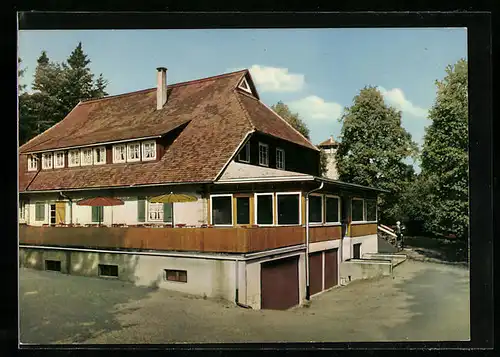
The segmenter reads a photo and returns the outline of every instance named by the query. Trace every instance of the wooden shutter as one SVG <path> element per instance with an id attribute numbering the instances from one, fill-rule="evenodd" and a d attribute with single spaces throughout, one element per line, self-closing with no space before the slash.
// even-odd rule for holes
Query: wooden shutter
<path id="1" fill-rule="evenodd" d="M 137 218 L 138 222 L 145 222 L 145 203 L 145 198 L 141 197 L 139 197 L 138 200 L 138 213 Z"/>
<path id="2" fill-rule="evenodd" d="M 166 222 L 172 222 L 172 204 L 168 203 L 164 203 L 163 206 L 163 213 L 164 217 L 163 221 Z"/>

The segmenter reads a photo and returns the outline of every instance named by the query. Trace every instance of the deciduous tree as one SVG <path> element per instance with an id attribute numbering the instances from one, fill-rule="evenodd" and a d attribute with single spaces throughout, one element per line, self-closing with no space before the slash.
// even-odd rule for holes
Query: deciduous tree
<path id="1" fill-rule="evenodd" d="M 389 224 L 399 219 L 398 215 L 399 209 L 397 205 L 403 192 L 413 179 L 414 173 L 413 166 L 405 163 L 405 159 L 416 154 L 417 148 L 410 135 L 401 125 L 401 112 L 385 104 L 383 97 L 377 88 L 368 86 L 362 89 L 354 98 L 352 106 L 346 108 L 342 116 L 339 120 L 342 124 L 339 146 L 336 155 L 339 178 L 342 181 L 385 189 L 391 192 L 382 196 L 379 201 L 380 215 L 381 220 Z"/>
<path id="2" fill-rule="evenodd" d="M 442 236 L 453 235 L 463 238 L 468 236 L 469 217 L 468 206 L 468 69 L 466 60 L 462 59 L 456 63 L 447 67 L 444 79 L 440 81 L 436 81 L 437 91 L 435 102 L 429 113 L 429 118 L 432 122 L 426 130 L 422 154 L 422 175 L 429 184 L 428 199 L 431 203 L 425 224 L 427 229 L 434 234 Z"/>

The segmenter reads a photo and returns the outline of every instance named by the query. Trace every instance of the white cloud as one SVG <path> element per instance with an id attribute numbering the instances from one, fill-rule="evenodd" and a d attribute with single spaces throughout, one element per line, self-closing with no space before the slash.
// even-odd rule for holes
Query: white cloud
<path id="1" fill-rule="evenodd" d="M 253 79 L 258 87 L 258 90 L 264 92 L 294 92 L 299 91 L 304 87 L 305 81 L 303 74 L 299 74 L 289 73 L 288 68 L 281 68 L 255 65 L 257 64 L 250 66 L 249 70 Z"/>
<path id="2" fill-rule="evenodd" d="M 394 88 L 390 90 L 386 90 L 386 89 L 382 87 L 378 87 L 381 93 L 384 97 L 387 102 L 403 112 L 416 116 L 421 117 L 426 117 L 428 113 L 427 109 L 416 106 L 407 99 L 406 99 L 403 91 L 399 88 Z"/>
<path id="3" fill-rule="evenodd" d="M 341 105 L 335 102 L 327 102 L 323 99 L 315 95 L 311 95 L 304 98 L 286 103 L 293 112 L 298 112 L 301 117 L 307 120 L 309 119 L 314 120 L 333 120 L 337 119 L 341 116 L 343 109 Z"/>

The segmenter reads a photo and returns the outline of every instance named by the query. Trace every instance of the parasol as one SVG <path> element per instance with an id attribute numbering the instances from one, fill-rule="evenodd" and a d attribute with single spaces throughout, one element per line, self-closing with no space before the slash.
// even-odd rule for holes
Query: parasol
<path id="1" fill-rule="evenodd" d="M 158 196 L 154 197 L 149 200 L 152 203 L 170 203 L 172 208 L 172 227 L 174 227 L 174 223 L 173 204 L 176 203 L 190 202 L 194 202 L 198 200 L 198 198 L 194 196 L 183 194 L 174 194 L 172 191 L 171 193 Z"/>
<path id="2" fill-rule="evenodd" d="M 124 205 L 124 201 L 116 198 L 110 197 L 95 197 L 91 198 L 83 199 L 77 202 L 77 205 L 98 207 L 111 206 Z M 102 217 L 99 213 L 98 222 L 98 223 L 100 227 Z M 111 215 L 111 226 L 113 218 Z"/>

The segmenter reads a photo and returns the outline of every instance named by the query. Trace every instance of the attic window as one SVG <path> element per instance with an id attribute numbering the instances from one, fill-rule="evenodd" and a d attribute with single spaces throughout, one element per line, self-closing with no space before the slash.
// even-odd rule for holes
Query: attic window
<path id="1" fill-rule="evenodd" d="M 152 141 L 147 141 L 142 143 L 142 155 L 143 161 L 151 160 L 155 160 L 156 158 L 156 144 L 154 140 Z"/>
<path id="2" fill-rule="evenodd" d="M 73 167 L 80 166 L 80 154 L 79 150 L 71 150 L 73 151 L 69 151 L 68 156 L 69 154 L 69 159 L 68 161 L 69 167 Z"/>
<path id="3" fill-rule="evenodd" d="M 94 164 L 98 165 L 101 164 L 105 164 L 106 162 L 106 148 L 104 147 L 97 147 L 99 148 L 94 148 Z"/>
<path id="4" fill-rule="evenodd" d="M 122 145 L 115 145 L 113 148 L 113 162 L 116 163 L 121 163 L 126 162 L 126 145 L 120 144 Z"/>
<path id="5" fill-rule="evenodd" d="M 93 152 L 92 148 L 87 148 L 89 149 L 82 149 L 81 152 L 81 164 L 82 166 L 87 165 L 92 165 L 93 163 Z"/>
<path id="6" fill-rule="evenodd" d="M 57 168 L 64 168 L 65 164 L 65 155 L 63 151 L 59 151 L 61 152 L 56 152 L 54 155 L 54 167 Z"/>
<path id="7" fill-rule="evenodd" d="M 52 169 L 53 165 L 53 154 L 51 153 L 44 153 L 42 156 L 42 168 L 45 169 Z"/>
<path id="8" fill-rule="evenodd" d="M 37 169 L 37 158 L 33 155 L 29 155 L 28 158 L 28 171 L 36 171 Z"/>
<path id="9" fill-rule="evenodd" d="M 252 94 L 252 92 L 248 83 L 246 79 L 247 78 L 243 78 L 243 79 L 240 83 L 238 87 L 239 88 L 248 93 Z"/>

